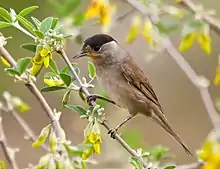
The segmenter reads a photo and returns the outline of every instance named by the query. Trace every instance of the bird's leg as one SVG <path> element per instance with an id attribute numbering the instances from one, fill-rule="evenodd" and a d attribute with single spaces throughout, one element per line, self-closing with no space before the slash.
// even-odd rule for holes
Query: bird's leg
<path id="1" fill-rule="evenodd" d="M 96 101 L 96 99 L 100 99 L 108 102 L 118 106 L 113 100 L 107 98 L 100 95 L 95 94 L 91 94 L 91 95 L 87 97 L 87 102 L 91 107 L 91 101 Z"/>
<path id="2" fill-rule="evenodd" d="M 115 139 L 115 135 L 118 129 L 121 127 L 127 122 L 135 116 L 137 114 L 131 114 L 127 117 L 119 124 L 114 128 L 108 131 L 108 135 L 109 133 L 110 135 L 113 139 Z"/>

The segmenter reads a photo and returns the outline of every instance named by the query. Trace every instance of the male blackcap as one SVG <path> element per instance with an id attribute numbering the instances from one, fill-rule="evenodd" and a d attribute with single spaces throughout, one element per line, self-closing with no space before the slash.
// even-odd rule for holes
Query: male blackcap
<path id="1" fill-rule="evenodd" d="M 91 37 L 90 37 L 85 40 L 81 52 L 74 57 L 75 59 L 86 56 L 90 57 L 95 65 L 97 72 L 97 79 L 103 86 L 106 90 L 110 98 L 114 100 L 114 102 L 124 108 L 128 109 L 130 115 L 120 124 L 112 130 L 112 135 L 124 124 L 138 113 L 142 114 L 154 120 L 172 136 L 178 142 L 179 142 L 188 154 L 192 154 L 185 144 L 180 138 L 173 130 L 169 124 L 166 118 L 162 108 L 154 91 L 147 77 L 141 69 L 135 63 L 131 55 L 118 44 L 117 41 L 110 36 L 105 34 L 97 34 Z"/>

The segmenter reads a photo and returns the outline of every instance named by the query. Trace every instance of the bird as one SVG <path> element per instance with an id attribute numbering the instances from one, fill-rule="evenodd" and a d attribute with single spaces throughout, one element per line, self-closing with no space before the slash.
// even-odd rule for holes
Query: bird
<path id="1" fill-rule="evenodd" d="M 127 109 L 129 112 L 129 116 L 125 118 L 122 122 L 110 131 L 113 138 L 118 129 L 138 114 L 141 114 L 156 122 L 158 124 L 174 138 L 183 148 L 187 154 L 192 155 L 191 151 L 189 149 L 176 132 L 172 128 L 165 116 L 164 111 L 154 91 L 152 86 L 144 72 L 141 69 L 135 62 L 132 56 L 124 49 L 121 46 L 111 35 L 99 33 L 89 37 L 83 43 L 81 51 L 72 58 L 76 59 L 84 57 L 90 57 L 95 66 L 97 75 L 97 80 L 107 92 L 110 99 L 106 99 L 101 96 L 96 95 L 92 95 L 92 99 L 100 98 L 115 103 L 121 107 Z"/>

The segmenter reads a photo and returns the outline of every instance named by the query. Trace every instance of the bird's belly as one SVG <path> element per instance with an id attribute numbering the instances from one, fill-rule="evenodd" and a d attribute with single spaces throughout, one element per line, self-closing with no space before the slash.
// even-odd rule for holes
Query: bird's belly
<path id="1" fill-rule="evenodd" d="M 125 100 L 125 93 L 127 92 L 123 86 L 124 86 L 120 80 L 116 78 L 112 78 L 111 76 L 97 76 L 98 81 L 106 91 L 109 97 L 119 105 L 124 108 L 127 108 Z"/>

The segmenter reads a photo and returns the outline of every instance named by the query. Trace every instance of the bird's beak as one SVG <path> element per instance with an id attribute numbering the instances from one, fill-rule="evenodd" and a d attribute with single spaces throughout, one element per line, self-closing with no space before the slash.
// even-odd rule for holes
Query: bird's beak
<path id="1" fill-rule="evenodd" d="M 73 59 L 77 59 L 83 57 L 88 56 L 88 52 L 87 52 L 83 50 L 81 50 L 77 55 L 73 56 Z"/>

